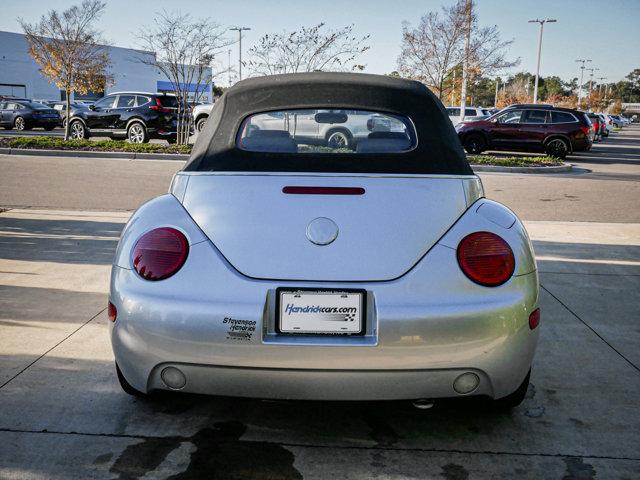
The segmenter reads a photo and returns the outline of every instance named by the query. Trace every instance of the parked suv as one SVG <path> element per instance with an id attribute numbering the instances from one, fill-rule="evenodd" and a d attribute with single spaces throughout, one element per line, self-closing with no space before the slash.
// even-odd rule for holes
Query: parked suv
<path id="1" fill-rule="evenodd" d="M 48 131 L 54 129 L 60 121 L 60 117 L 57 111 L 46 105 L 28 101 L 22 101 L 9 100 L 0 102 L 0 125 L 6 129 L 15 129 L 19 131 L 28 130 L 35 127 L 41 127 Z"/>
<path id="2" fill-rule="evenodd" d="M 490 110 L 479 107 L 465 107 L 465 121 L 473 121 L 483 119 L 489 117 L 491 114 Z M 461 122 L 461 113 L 459 107 L 446 107 L 447 113 L 451 122 L 452 122 L 454 126 Z"/>
<path id="3" fill-rule="evenodd" d="M 455 126 L 459 137 L 466 151 L 472 154 L 478 154 L 486 150 L 512 150 L 538 152 L 545 152 L 552 157 L 565 158 L 570 152 L 588 150 L 592 147 L 594 131 L 590 121 L 585 113 L 576 110 L 545 105 L 515 105 L 506 108 L 484 120 L 464 122 Z"/>
<path id="4" fill-rule="evenodd" d="M 72 108 L 70 118 L 70 127 L 71 137 L 78 139 L 87 138 L 92 135 L 107 136 L 114 138 L 126 138 L 132 143 L 147 143 L 151 138 L 164 139 L 171 143 L 175 143 L 177 135 L 177 109 L 178 103 L 176 97 L 171 95 L 142 92 L 116 92 L 108 95 L 90 105 L 79 108 Z"/>

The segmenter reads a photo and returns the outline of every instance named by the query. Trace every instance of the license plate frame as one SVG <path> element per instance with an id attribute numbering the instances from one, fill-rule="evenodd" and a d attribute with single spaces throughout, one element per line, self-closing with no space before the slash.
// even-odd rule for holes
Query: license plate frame
<path id="1" fill-rule="evenodd" d="M 308 335 L 313 336 L 364 336 L 366 331 L 366 316 L 367 292 L 363 289 L 341 288 L 312 288 L 306 287 L 302 288 L 282 287 L 276 288 L 275 328 L 276 332 L 281 335 L 302 336 Z M 357 295 L 359 300 L 358 307 L 360 324 L 358 330 L 344 331 L 337 330 L 327 331 L 308 330 L 283 328 L 282 321 L 282 304 L 283 294 L 316 295 L 325 296 L 348 295 L 350 296 Z"/>

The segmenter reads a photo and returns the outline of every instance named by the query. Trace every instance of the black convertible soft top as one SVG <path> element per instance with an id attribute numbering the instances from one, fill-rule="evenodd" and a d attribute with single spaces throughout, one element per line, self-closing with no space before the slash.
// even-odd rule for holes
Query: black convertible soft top
<path id="1" fill-rule="evenodd" d="M 365 74 L 316 72 L 258 77 L 241 81 L 231 88 L 216 102 L 206 126 L 198 138 L 184 171 L 328 172 L 351 173 L 448 174 L 468 175 L 473 173 L 467 161 L 455 131 L 441 102 L 422 83 L 393 77 Z M 236 147 L 236 137 L 244 119 L 251 114 L 269 111 L 326 108 L 373 111 L 409 117 L 414 123 L 417 135 L 417 146 L 408 152 L 388 153 L 277 153 L 245 151 Z"/>

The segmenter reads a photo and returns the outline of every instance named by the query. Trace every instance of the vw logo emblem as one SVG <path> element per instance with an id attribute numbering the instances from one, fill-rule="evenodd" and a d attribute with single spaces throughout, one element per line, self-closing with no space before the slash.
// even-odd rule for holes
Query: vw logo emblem
<path id="1" fill-rule="evenodd" d="M 309 223 L 306 230 L 306 235 L 309 241 L 317 245 L 321 246 L 330 244 L 337 238 L 339 231 L 338 227 L 335 222 L 328 218 L 324 217 L 318 217 Z"/>

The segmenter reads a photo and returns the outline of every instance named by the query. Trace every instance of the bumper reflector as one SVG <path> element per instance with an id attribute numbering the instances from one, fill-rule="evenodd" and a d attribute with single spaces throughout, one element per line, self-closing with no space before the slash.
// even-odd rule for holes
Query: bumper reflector
<path id="1" fill-rule="evenodd" d="M 530 314 L 529 319 L 529 326 L 531 330 L 535 329 L 539 324 L 540 320 L 540 310 L 541 309 L 537 308 Z"/>
<path id="2" fill-rule="evenodd" d="M 186 378 L 184 374 L 177 368 L 173 367 L 165 367 L 161 373 L 161 377 L 164 383 L 170 388 L 176 390 L 183 388 L 186 384 Z"/>
<path id="3" fill-rule="evenodd" d="M 114 304 L 109 301 L 108 304 L 108 317 L 111 322 L 115 322 L 117 317 L 117 310 Z"/>
<path id="4" fill-rule="evenodd" d="M 475 390 L 478 386 L 480 381 L 478 375 L 471 372 L 467 372 L 457 377 L 453 384 L 453 387 L 456 392 L 460 394 L 466 394 L 470 393 Z"/>

